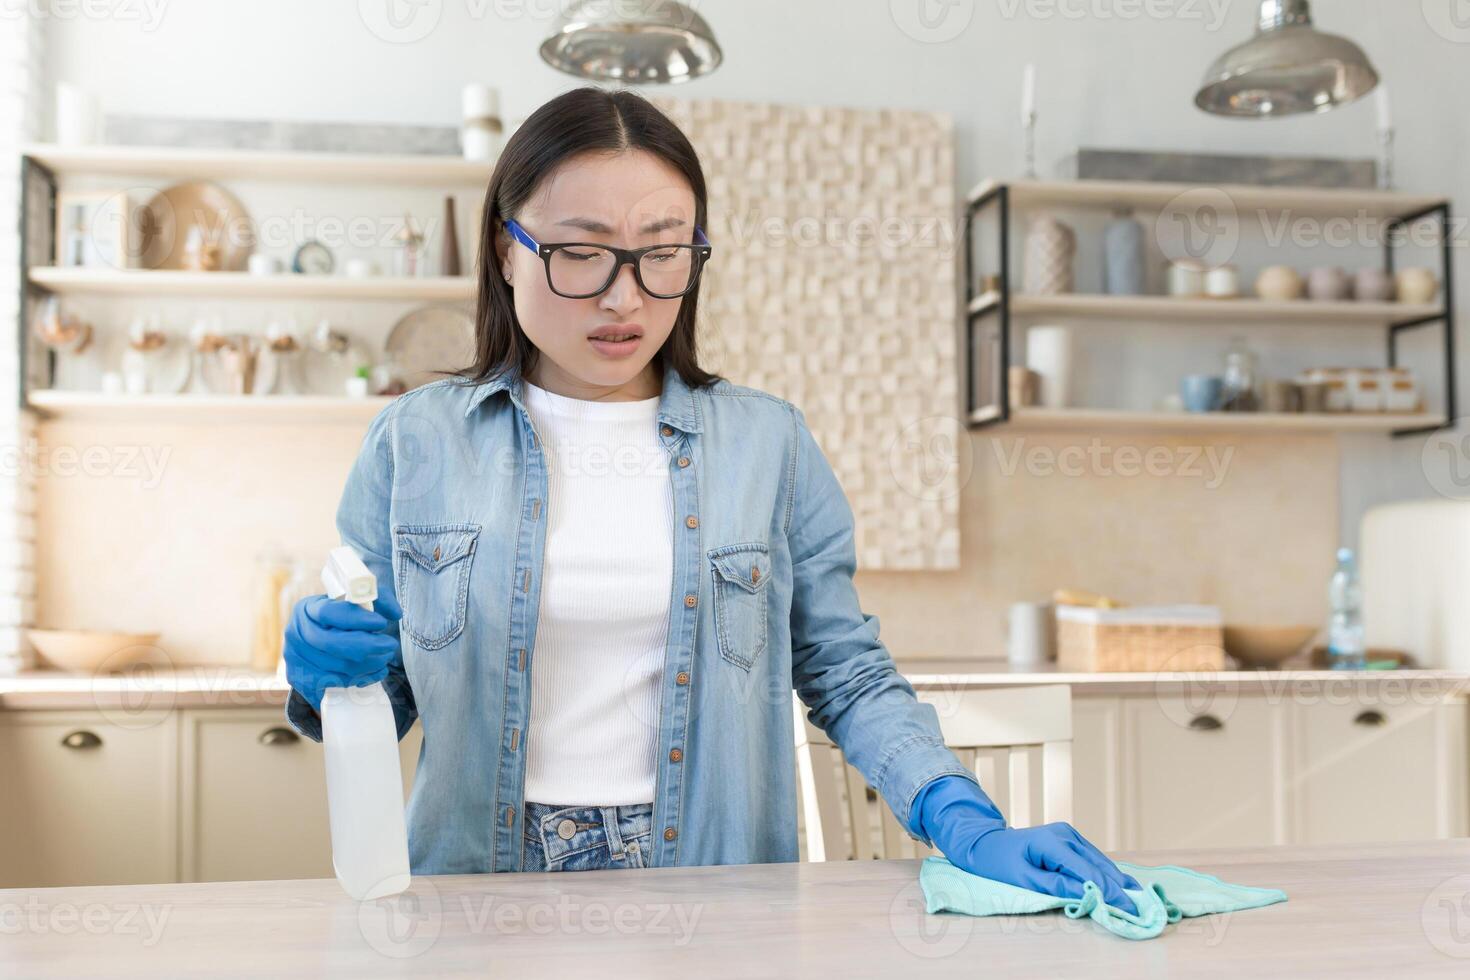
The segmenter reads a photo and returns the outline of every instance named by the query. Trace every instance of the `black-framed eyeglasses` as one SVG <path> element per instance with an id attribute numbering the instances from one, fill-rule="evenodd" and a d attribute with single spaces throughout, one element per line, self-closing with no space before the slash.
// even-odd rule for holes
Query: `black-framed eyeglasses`
<path id="1" fill-rule="evenodd" d="M 623 249 L 603 244 L 582 242 L 539 243 L 512 218 L 505 222 L 506 229 L 515 239 L 540 257 L 545 265 L 548 285 L 553 292 L 566 298 L 588 298 L 604 292 L 612 283 L 624 264 L 632 265 L 639 287 L 654 298 L 675 298 L 689 292 L 695 285 L 713 249 L 701 228 L 695 227 L 696 242 L 692 244 L 657 244 L 634 249 Z"/>

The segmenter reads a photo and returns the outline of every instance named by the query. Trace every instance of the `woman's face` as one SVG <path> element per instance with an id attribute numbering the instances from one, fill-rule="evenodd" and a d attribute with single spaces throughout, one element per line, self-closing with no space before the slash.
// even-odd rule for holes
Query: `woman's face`
<path id="1" fill-rule="evenodd" d="M 500 275 L 509 277 L 518 323 L 542 355 L 526 379 L 543 388 L 569 397 L 618 401 L 650 398 L 660 393 L 662 377 L 650 363 L 671 332 L 684 298 L 656 299 L 641 290 L 630 265 L 623 266 L 610 286 L 600 295 L 579 299 L 565 298 L 550 289 L 543 260 L 501 228 L 496 240 Z M 690 243 L 694 240 L 695 198 L 687 181 L 675 168 L 643 150 L 614 153 L 584 153 L 568 159 L 550 173 L 514 218 L 539 243 L 588 242 L 632 249 L 653 244 Z M 610 324 L 628 332 L 641 331 L 641 339 L 619 351 L 589 340 L 589 335 Z"/>

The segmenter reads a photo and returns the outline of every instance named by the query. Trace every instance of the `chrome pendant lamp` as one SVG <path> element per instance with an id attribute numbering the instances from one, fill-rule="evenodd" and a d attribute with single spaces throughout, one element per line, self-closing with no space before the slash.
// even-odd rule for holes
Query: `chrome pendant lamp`
<path id="1" fill-rule="evenodd" d="M 1356 100 L 1373 90 L 1380 78 L 1362 49 L 1346 38 L 1318 31 L 1312 24 L 1308 0 L 1262 0 L 1255 37 L 1223 54 L 1209 67 L 1194 103 L 1206 112 L 1237 118 L 1271 118 L 1306 113 L 1321 113 Z"/>
<path id="2" fill-rule="evenodd" d="M 568 5 L 553 34 L 542 43 L 539 54 L 551 66 L 581 78 L 622 83 L 680 83 L 715 70 L 722 60 L 721 50 L 705 20 L 682 2 L 632 4 L 595 0 L 578 0 Z"/>

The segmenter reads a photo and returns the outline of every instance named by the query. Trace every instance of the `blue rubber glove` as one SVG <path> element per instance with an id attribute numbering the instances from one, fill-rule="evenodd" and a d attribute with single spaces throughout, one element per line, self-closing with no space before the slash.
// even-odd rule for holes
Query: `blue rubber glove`
<path id="1" fill-rule="evenodd" d="M 392 595 L 380 595 L 371 612 L 345 600 L 333 600 L 324 595 L 313 595 L 296 602 L 286 630 L 283 655 L 288 683 L 319 712 L 323 693 L 326 687 L 361 687 L 383 680 L 393 664 L 402 662 L 399 637 L 383 632 L 392 622 L 401 619 L 401 610 Z"/>
<path id="2" fill-rule="evenodd" d="M 1101 888 L 1105 903 L 1136 916 L 1138 908 L 1122 889 L 1143 890 L 1136 878 L 1124 872 L 1066 822 L 1054 822 L 1031 828 L 1008 828 L 1000 811 L 974 781 L 958 775 L 946 775 L 927 783 L 916 796 L 911 813 L 912 831 L 934 844 L 954 866 L 972 874 L 1053 896 L 1076 899 L 1083 897 L 1083 882 L 1089 880 Z"/>

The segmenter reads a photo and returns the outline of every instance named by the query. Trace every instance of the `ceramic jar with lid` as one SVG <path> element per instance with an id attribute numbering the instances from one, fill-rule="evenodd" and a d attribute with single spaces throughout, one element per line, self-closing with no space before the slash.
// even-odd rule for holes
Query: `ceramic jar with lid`
<path id="1" fill-rule="evenodd" d="M 1307 292 L 1309 299 L 1328 302 L 1345 300 L 1351 297 L 1352 281 L 1342 268 L 1325 266 L 1312 269 L 1307 278 Z"/>
<path id="2" fill-rule="evenodd" d="M 1439 283 L 1437 275 L 1431 269 L 1420 267 L 1403 269 L 1396 275 L 1396 285 L 1399 302 L 1414 304 L 1427 304 L 1434 301 L 1439 291 Z"/>
<path id="3" fill-rule="evenodd" d="M 1256 281 L 1256 292 L 1261 299 L 1271 301 L 1290 301 L 1300 299 L 1303 293 L 1304 284 L 1300 274 L 1290 266 L 1279 265 L 1268 267 L 1261 272 Z"/>

